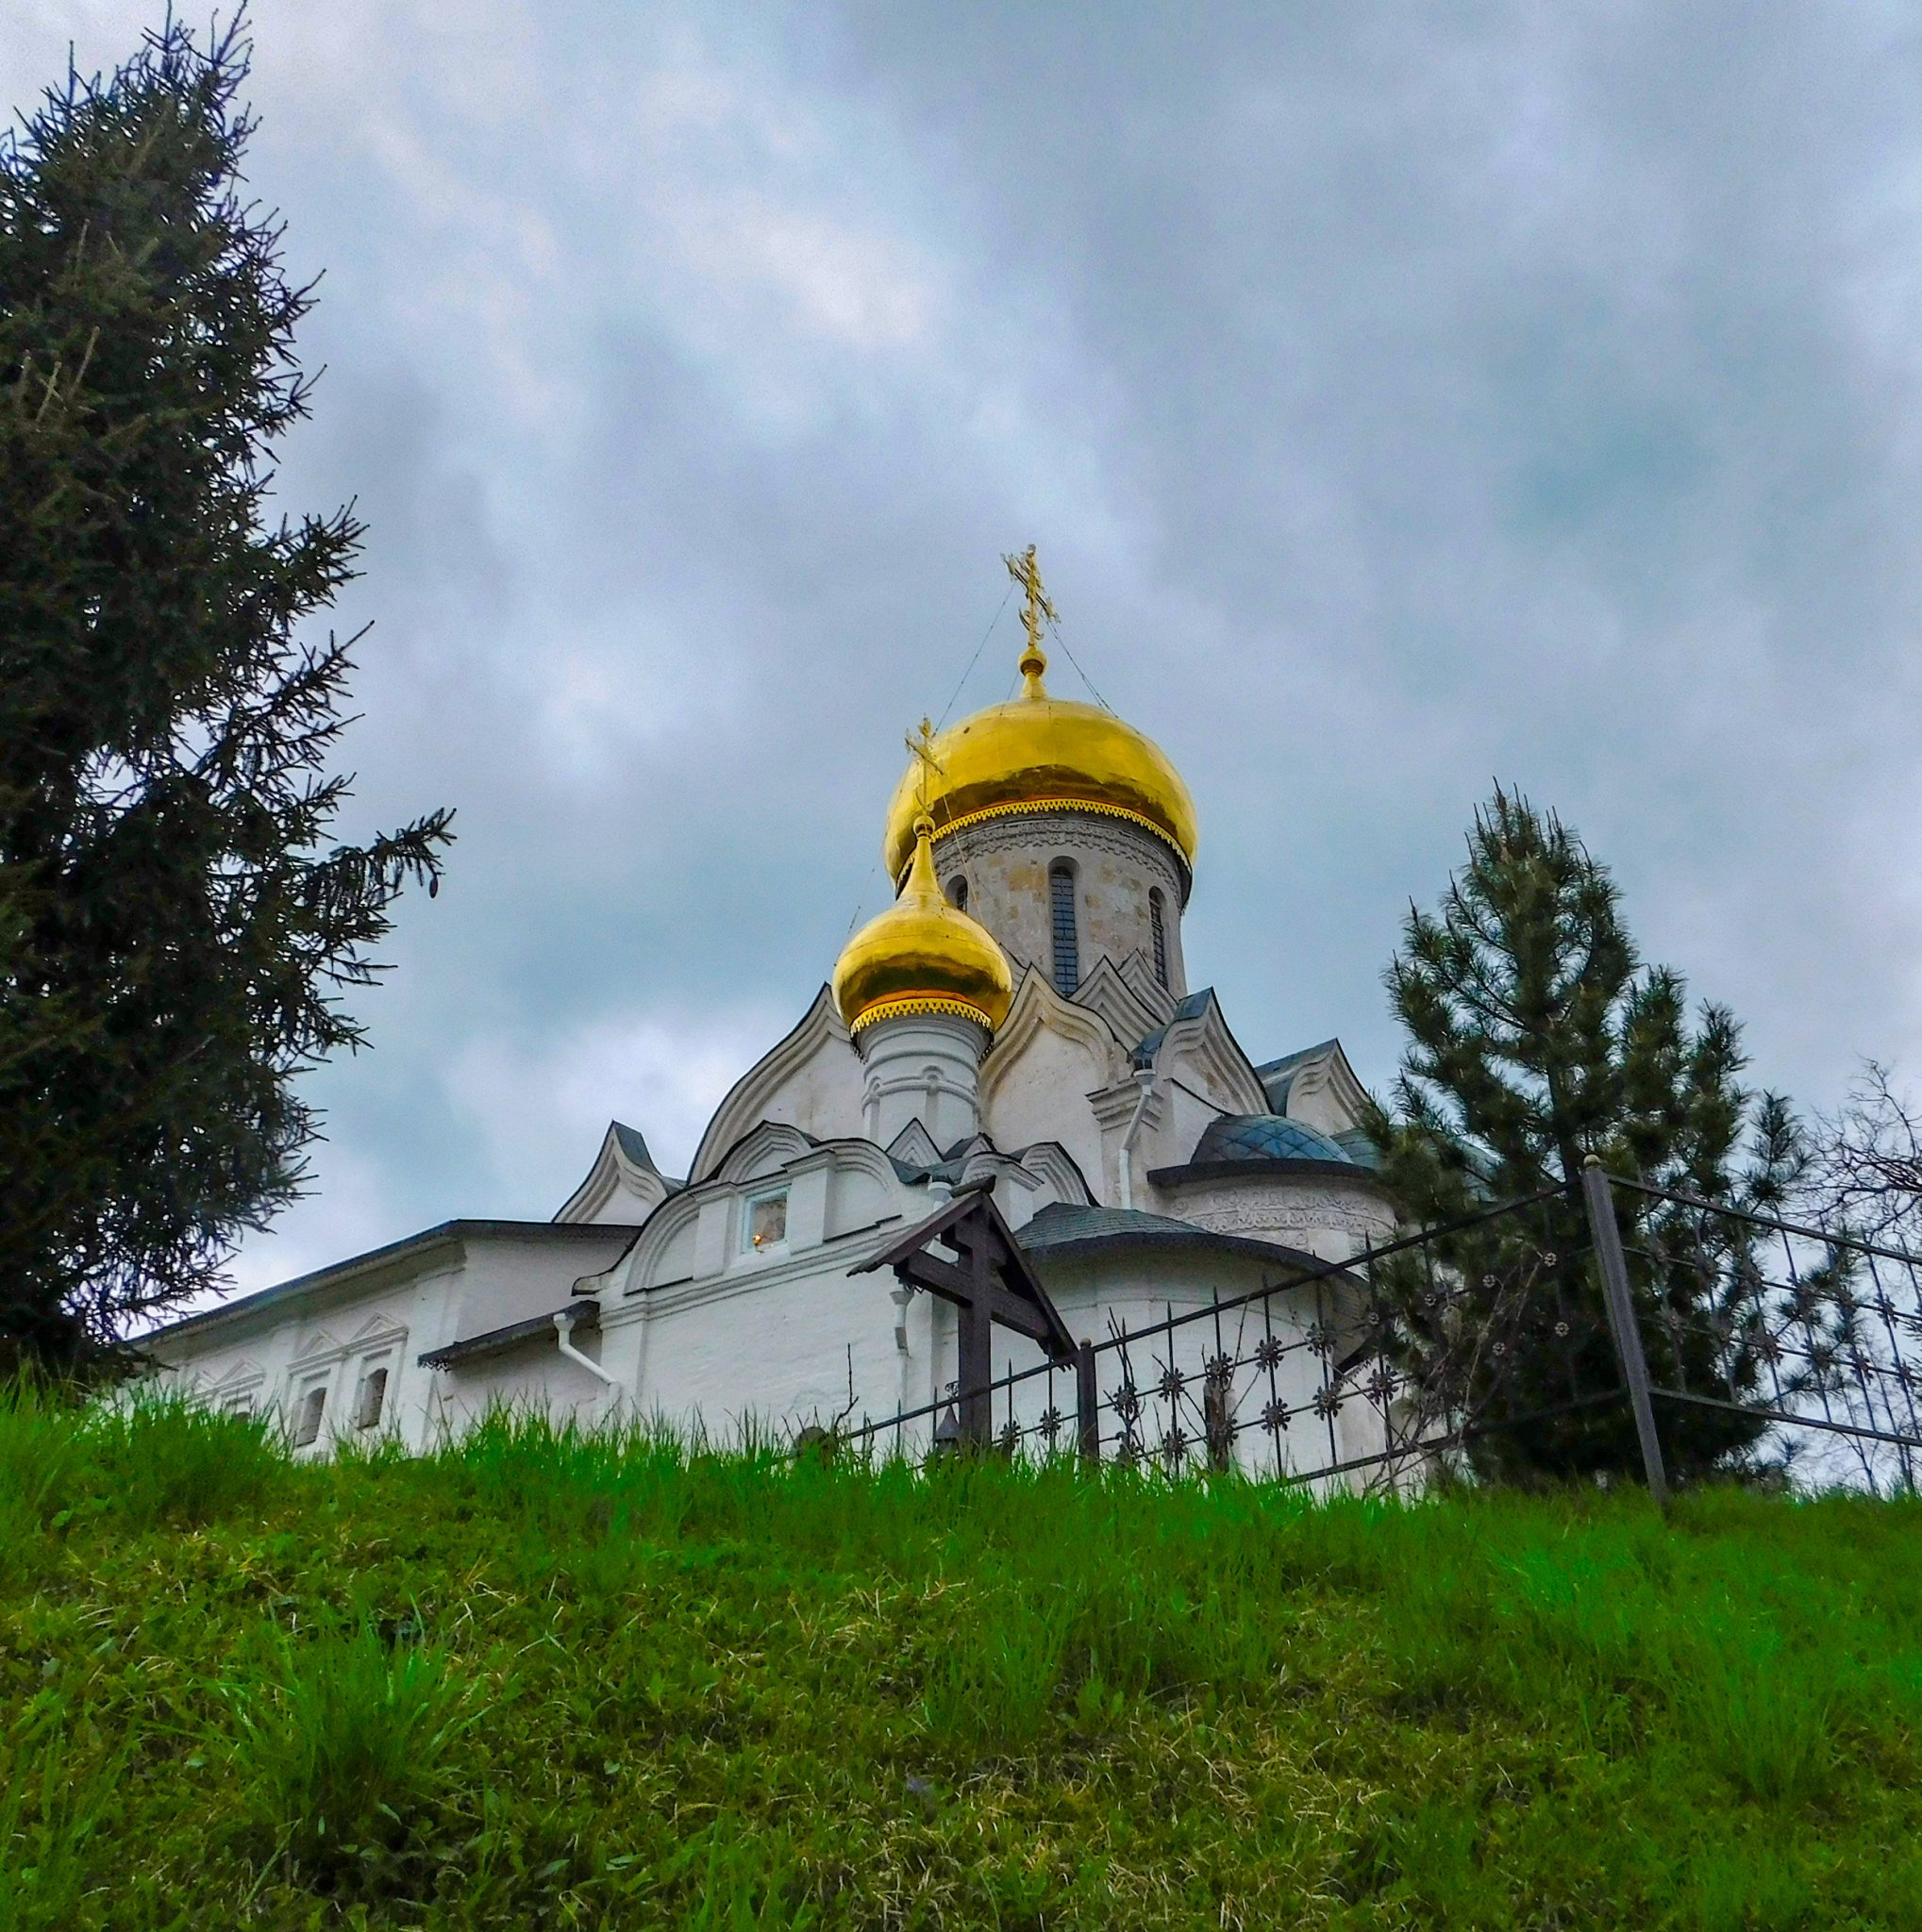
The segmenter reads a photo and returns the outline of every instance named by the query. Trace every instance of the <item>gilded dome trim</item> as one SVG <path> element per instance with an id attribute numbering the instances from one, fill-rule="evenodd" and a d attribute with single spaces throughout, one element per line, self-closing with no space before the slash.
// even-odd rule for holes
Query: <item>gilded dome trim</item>
<path id="1" fill-rule="evenodd" d="M 1186 867 L 1189 859 L 1179 841 L 1163 826 L 1138 810 L 1107 802 L 1069 796 L 1043 797 L 1000 803 L 974 809 L 936 826 L 931 838 L 936 845 L 950 835 L 989 820 L 1058 811 L 1078 812 L 1120 819 L 1147 830 L 1172 849 Z"/>
<path id="2" fill-rule="evenodd" d="M 975 1022 L 993 1033 L 994 1022 L 989 1013 L 980 1007 L 960 998 L 944 995 L 902 995 L 880 1000 L 859 1014 L 847 1026 L 851 1038 L 875 1023 L 895 1018 L 925 1015 L 956 1017 Z"/>

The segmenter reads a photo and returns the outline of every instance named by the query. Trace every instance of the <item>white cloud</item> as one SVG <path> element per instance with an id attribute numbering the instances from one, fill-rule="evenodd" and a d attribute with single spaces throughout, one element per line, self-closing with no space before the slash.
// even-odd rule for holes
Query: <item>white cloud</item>
<path id="1" fill-rule="evenodd" d="M 314 1191 L 264 1233 L 248 1236 L 230 1271 L 238 1293 L 250 1293 L 336 1263 L 369 1248 L 417 1231 L 409 1222 L 406 1203 L 406 1177 L 360 1149 L 322 1144 L 312 1150 Z"/>
<path id="2" fill-rule="evenodd" d="M 469 1042 L 452 1058 L 443 1078 L 456 1112 L 477 1125 L 499 1184 L 525 1194 L 529 1171 L 560 1177 L 549 1213 L 588 1168 L 610 1117 L 642 1130 L 658 1163 L 667 1174 L 685 1174 L 700 1135 L 728 1088 L 784 1029 L 763 1012 L 741 1010 L 672 1016 L 645 1012 L 599 1018 L 539 1040 L 487 1034 Z"/>
<path id="3" fill-rule="evenodd" d="M 929 333 L 934 301 L 931 274 L 911 246 L 879 229 L 861 227 L 814 209 L 782 205 L 760 193 L 746 191 L 678 202 L 663 211 L 671 222 L 677 260 L 721 290 L 770 291 L 804 330 L 857 351 L 871 352 L 925 343 Z"/>

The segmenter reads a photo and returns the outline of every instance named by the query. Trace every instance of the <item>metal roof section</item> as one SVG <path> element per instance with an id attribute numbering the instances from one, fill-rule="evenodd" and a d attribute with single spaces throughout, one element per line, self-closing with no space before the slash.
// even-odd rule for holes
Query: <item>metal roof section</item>
<path id="1" fill-rule="evenodd" d="M 889 1144 L 886 1153 L 905 1180 L 938 1164 L 943 1157 L 924 1124 L 918 1118 L 911 1119 Z"/>
<path id="2" fill-rule="evenodd" d="M 1190 1162 L 1196 1165 L 1240 1160 L 1267 1161 L 1311 1160 L 1348 1165 L 1353 1158 L 1334 1139 L 1300 1123 L 1278 1114 L 1221 1115 L 1207 1125 L 1193 1152 Z"/>
<path id="3" fill-rule="evenodd" d="M 421 1365 L 437 1369 L 451 1369 L 479 1359 L 490 1358 L 542 1338 L 553 1339 L 557 1331 L 557 1316 L 567 1316 L 575 1332 L 599 1329 L 600 1303 L 593 1297 L 581 1297 L 553 1311 L 531 1317 L 423 1353 L 416 1358 Z"/>
<path id="4" fill-rule="evenodd" d="M 636 1166 L 660 1176 L 670 1192 L 678 1191 L 686 1183 L 664 1174 L 654 1161 L 642 1132 L 619 1121 L 612 1121 L 610 1126 L 626 1158 Z"/>
<path id="5" fill-rule="evenodd" d="M 609 1211 L 624 1213 L 637 1224 L 686 1184 L 660 1174 L 640 1131 L 617 1120 L 610 1121 L 587 1174 L 554 1216 L 555 1222 L 597 1222 Z"/>
<path id="6" fill-rule="evenodd" d="M 1279 1114 L 1286 1114 L 1288 1094 L 1295 1074 L 1305 1064 L 1318 1059 L 1333 1051 L 1341 1051 L 1338 1038 L 1331 1038 L 1258 1066 L 1256 1070 L 1275 1112 Z"/>
<path id="7" fill-rule="evenodd" d="M 1168 1029 L 1181 1022 L 1201 1017 L 1215 997 L 1211 986 L 1190 993 L 1178 1004 L 1168 1021 L 1146 1035 L 1136 1044 L 1131 1055 L 1132 1063 L 1137 1066 L 1151 1066 Z"/>

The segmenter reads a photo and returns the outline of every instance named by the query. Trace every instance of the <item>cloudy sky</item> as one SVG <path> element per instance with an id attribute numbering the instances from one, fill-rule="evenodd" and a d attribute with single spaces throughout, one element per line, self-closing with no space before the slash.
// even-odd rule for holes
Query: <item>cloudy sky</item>
<path id="1" fill-rule="evenodd" d="M 1155 735 L 1188 776 L 1203 827 L 1187 955 L 1257 1058 L 1339 1033 L 1366 1081 L 1383 1083 L 1397 1051 L 1379 979 L 1407 902 L 1438 893 L 1474 805 L 1499 776 L 1560 809 L 1616 870 L 1643 946 L 1745 1018 L 1758 1078 L 1827 1103 L 1865 1054 L 1922 1075 L 1922 15 L 1874 0 L 1400 5 L 653 7 L 582 0 L 259 0 L 252 186 L 286 216 L 292 269 L 326 275 L 304 354 L 327 374 L 280 475 L 292 509 L 357 500 L 373 531 L 342 628 L 372 620 L 357 687 L 355 831 L 450 803 L 461 834 L 442 897 L 407 903 L 365 1053 L 312 1077 L 330 1122 L 313 1195 L 241 1257 L 255 1286 L 460 1213 L 544 1217 L 565 1197 L 616 1114 L 677 1167 L 724 1088 L 814 994 L 857 913 L 879 908 L 878 835 L 906 726 L 946 705 L 1004 600 L 1000 553 L 1036 541 L 1073 652 L 1113 708 Z M 160 10 L 112 0 L 10 0 L 0 74 L 16 107 L 65 67 L 111 65 Z M 1004 612 L 955 708 L 1010 691 L 1017 629 Z"/>

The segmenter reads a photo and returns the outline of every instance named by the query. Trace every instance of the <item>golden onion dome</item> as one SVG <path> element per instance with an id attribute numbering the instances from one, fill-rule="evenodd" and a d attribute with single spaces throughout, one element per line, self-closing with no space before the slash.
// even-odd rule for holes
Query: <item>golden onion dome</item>
<path id="1" fill-rule="evenodd" d="M 883 860 L 896 880 L 913 854 L 915 818 L 924 810 L 932 818 L 937 839 L 991 818 L 1064 808 L 1126 819 L 1143 826 L 1171 844 L 1191 873 L 1196 847 L 1196 826 L 1192 796 L 1172 763 L 1152 741 L 1102 708 L 1050 697 L 1043 681 L 1047 659 L 1032 637 L 1020 661 L 1025 689 L 1011 701 L 978 712 L 929 739 L 901 778 L 889 807 Z"/>
<path id="2" fill-rule="evenodd" d="M 914 841 L 908 878 L 895 903 L 865 925 L 845 946 L 835 968 L 832 992 L 851 1034 L 883 1019 L 905 1014 L 949 1014 L 979 1022 L 992 1033 L 1005 1018 L 1012 1000 L 1011 974 L 1000 947 L 981 924 L 945 900 L 937 883 L 931 854 L 932 824 L 924 817 L 910 829 Z"/>

